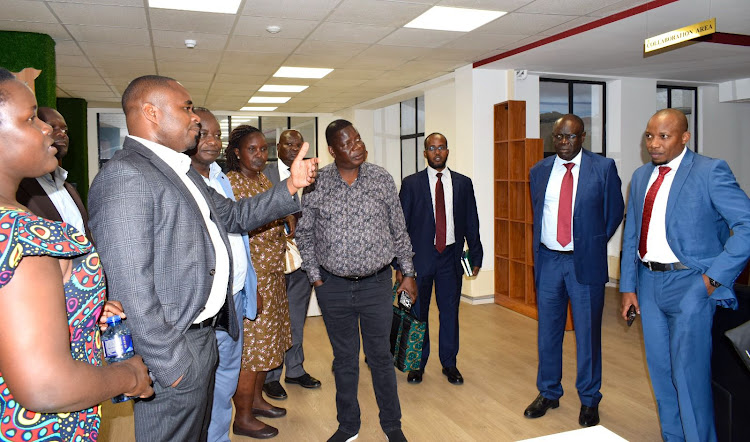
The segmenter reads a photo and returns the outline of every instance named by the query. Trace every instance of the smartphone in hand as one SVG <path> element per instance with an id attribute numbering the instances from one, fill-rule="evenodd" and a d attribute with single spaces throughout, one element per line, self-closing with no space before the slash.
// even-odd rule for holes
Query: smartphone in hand
<path id="1" fill-rule="evenodd" d="M 632 325 L 637 315 L 635 305 L 631 305 L 627 313 L 627 323 L 628 327 L 632 326 Z"/>

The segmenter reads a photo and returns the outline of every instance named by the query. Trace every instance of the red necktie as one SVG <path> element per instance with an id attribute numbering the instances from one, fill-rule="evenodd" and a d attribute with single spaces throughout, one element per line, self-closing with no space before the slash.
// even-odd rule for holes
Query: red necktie
<path id="1" fill-rule="evenodd" d="M 437 180 L 435 190 L 435 215 L 436 227 L 435 246 L 438 252 L 441 253 L 446 249 L 446 219 L 445 204 L 443 184 L 441 178 L 443 174 L 441 173 L 437 173 Z"/>
<path id="2" fill-rule="evenodd" d="M 559 200 L 557 227 L 557 242 L 564 247 L 568 245 L 571 241 L 572 202 L 573 196 L 573 187 L 574 179 L 571 171 L 575 164 L 571 162 L 563 164 L 567 169 L 562 181 Z"/>
<path id="3" fill-rule="evenodd" d="M 642 260 L 647 252 L 647 241 L 648 233 L 653 207 L 657 193 L 663 181 L 665 176 L 671 169 L 669 166 L 659 166 L 659 175 L 649 189 L 646 196 L 644 204 L 640 239 L 639 246 L 639 253 Z"/>

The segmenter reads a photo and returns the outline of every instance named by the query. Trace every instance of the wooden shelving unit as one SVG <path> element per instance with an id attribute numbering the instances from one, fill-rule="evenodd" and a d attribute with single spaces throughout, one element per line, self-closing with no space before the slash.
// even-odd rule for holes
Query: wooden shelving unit
<path id="1" fill-rule="evenodd" d="M 533 262 L 533 214 L 531 204 L 529 184 L 529 169 L 543 158 L 543 140 L 526 138 L 526 105 L 524 101 L 508 101 L 494 105 L 494 158 L 495 214 L 495 303 L 535 319 L 538 317 L 537 312 Z M 572 330 L 571 316 L 569 311 L 566 330 Z"/>

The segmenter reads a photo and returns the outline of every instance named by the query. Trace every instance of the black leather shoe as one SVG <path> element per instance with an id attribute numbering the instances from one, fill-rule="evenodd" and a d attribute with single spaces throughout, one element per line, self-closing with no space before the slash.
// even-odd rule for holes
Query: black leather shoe
<path id="1" fill-rule="evenodd" d="M 424 370 L 420 369 L 418 370 L 410 371 L 408 374 L 407 378 L 407 382 L 409 383 L 413 383 L 417 384 L 422 382 L 422 378 L 423 376 Z"/>
<path id="2" fill-rule="evenodd" d="M 235 423 L 233 426 L 233 433 L 237 435 L 246 436 L 251 438 L 260 439 L 266 439 L 275 437 L 279 432 L 277 428 L 267 425 L 258 430 L 245 429 L 240 427 Z"/>
<path id="3" fill-rule="evenodd" d="M 256 416 L 260 416 L 270 418 L 277 418 L 285 416 L 287 414 L 287 410 L 285 408 L 277 407 L 273 407 L 267 410 L 262 409 L 252 408 L 252 413 Z"/>
<path id="4" fill-rule="evenodd" d="M 541 417 L 545 415 L 548 409 L 553 408 L 559 408 L 559 400 L 551 400 L 544 397 L 540 393 L 532 403 L 528 406 L 524 412 L 524 416 L 527 418 L 537 418 Z"/>
<path id="5" fill-rule="evenodd" d="M 286 399 L 288 396 L 285 390 L 278 381 L 272 381 L 263 385 L 262 389 L 265 394 L 270 398 L 280 400 Z"/>
<path id="6" fill-rule="evenodd" d="M 453 367 L 445 367 L 442 369 L 442 373 L 447 376 L 449 383 L 457 385 L 463 384 L 464 380 L 461 374 L 455 366 Z"/>
<path id="7" fill-rule="evenodd" d="M 317 388 L 321 387 L 321 382 L 307 373 L 299 377 L 293 378 L 289 377 L 285 377 L 285 383 L 290 384 L 297 384 L 305 388 L 310 388 L 308 389 Z"/>
<path id="8" fill-rule="evenodd" d="M 589 427 L 594 426 L 599 424 L 600 420 L 598 412 L 598 406 L 589 407 L 582 404 L 580 411 L 579 418 L 579 424 L 584 427 Z"/>

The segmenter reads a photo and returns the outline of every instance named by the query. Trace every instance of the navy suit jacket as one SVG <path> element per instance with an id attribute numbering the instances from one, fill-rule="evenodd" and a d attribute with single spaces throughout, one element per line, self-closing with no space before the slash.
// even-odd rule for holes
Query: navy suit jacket
<path id="1" fill-rule="evenodd" d="M 583 149 L 573 212 L 573 227 L 574 263 L 577 281 L 582 284 L 604 284 L 608 281 L 607 244 L 621 222 L 623 217 L 624 205 L 621 188 L 621 182 L 613 160 Z M 538 257 L 540 244 L 544 199 L 555 156 L 550 156 L 535 164 L 530 171 L 530 185 L 533 214 L 533 247 L 535 262 Z M 539 268 L 535 265 L 535 279 L 539 280 Z"/>
<path id="2" fill-rule="evenodd" d="M 736 307 L 736 297 L 733 290 L 733 283 L 744 267 L 750 255 L 750 200 L 738 184 L 726 162 L 697 154 L 688 149 L 676 173 L 668 198 L 666 213 L 666 232 L 668 244 L 681 263 L 702 273 L 723 284 L 713 292 L 712 298 L 725 307 Z M 638 253 L 643 207 L 649 179 L 655 166 L 650 162 L 636 169 L 630 185 L 627 217 L 623 238 L 620 292 L 636 292 L 638 267 L 640 259 Z"/>
<path id="3" fill-rule="evenodd" d="M 417 173 L 409 176 L 402 181 L 400 193 L 400 198 L 408 231 L 415 254 L 413 261 L 417 275 L 427 275 L 433 272 L 433 257 L 431 252 L 434 248 L 435 230 L 435 220 L 431 192 L 427 170 L 425 169 Z M 479 223 L 474 192 L 471 179 L 450 169 L 453 192 L 453 211 L 455 240 L 457 247 L 454 248 L 455 260 L 455 268 L 457 273 L 463 272 L 460 261 L 463 250 L 464 238 L 469 246 L 469 255 L 473 266 L 481 267 L 483 258 L 483 250 L 480 239 L 479 230 Z"/>

